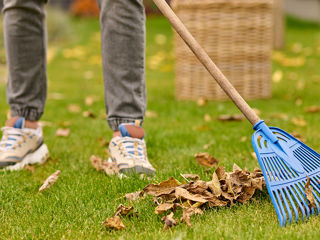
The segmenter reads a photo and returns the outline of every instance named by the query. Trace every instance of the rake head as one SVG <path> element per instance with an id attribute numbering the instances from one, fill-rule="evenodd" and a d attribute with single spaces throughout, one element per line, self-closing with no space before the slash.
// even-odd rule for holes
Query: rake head
<path id="1" fill-rule="evenodd" d="M 297 222 L 300 216 L 303 220 L 316 213 L 318 216 L 320 209 L 320 155 L 309 147 L 281 129 L 272 127 L 268 128 L 262 120 L 253 127 L 256 131 L 252 137 L 252 143 L 265 179 L 268 191 L 272 201 L 281 226 L 285 226 L 293 221 Z M 310 184 L 315 202 L 311 203 L 307 198 L 305 191 L 305 187 L 309 176 Z"/>

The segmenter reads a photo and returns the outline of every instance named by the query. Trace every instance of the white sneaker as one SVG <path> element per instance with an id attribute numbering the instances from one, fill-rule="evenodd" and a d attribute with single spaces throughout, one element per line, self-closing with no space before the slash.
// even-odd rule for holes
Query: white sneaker
<path id="1" fill-rule="evenodd" d="M 43 139 L 42 128 L 39 126 L 37 130 L 24 127 L 24 118 L 18 118 L 13 127 L 4 127 L 0 130 L 4 133 L 0 142 L 0 168 L 7 170 L 19 170 L 23 169 L 25 165 L 38 163 L 43 164 L 49 157 L 49 152 L 47 146 L 43 143 Z"/>
<path id="2" fill-rule="evenodd" d="M 122 135 L 121 137 L 113 137 L 109 145 L 110 159 L 114 162 L 116 162 L 119 168 L 121 173 L 129 174 L 140 173 L 144 173 L 150 175 L 154 174 L 156 171 L 153 167 L 148 160 L 147 155 L 146 145 L 144 139 L 135 138 L 131 137 L 129 132 L 124 130 L 128 125 L 134 125 L 132 124 L 120 124 L 119 128 Z"/>

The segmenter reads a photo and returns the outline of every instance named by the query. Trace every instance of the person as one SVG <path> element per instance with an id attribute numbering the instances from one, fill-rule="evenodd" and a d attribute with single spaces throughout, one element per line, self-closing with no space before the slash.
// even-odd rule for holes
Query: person
<path id="1" fill-rule="evenodd" d="M 122 173 L 132 173 L 130 172 L 153 174 L 155 170 L 148 160 L 146 146 L 144 139 L 145 132 L 142 126 L 146 105 L 145 70 L 145 14 L 142 0 L 99 0 L 103 66 L 104 80 L 104 89 L 108 123 L 113 133 L 113 137 L 109 144 L 110 160 L 116 162 Z M 46 64 L 46 44 L 45 7 L 47 0 L 4 0 L 3 16 L 4 20 L 4 34 L 8 69 L 7 100 L 10 107 L 11 117 L 2 129 L 3 135 L 0 144 L 0 167 L 4 169 L 17 170 L 21 169 L 27 164 L 42 163 L 46 161 L 49 155 L 49 151 L 43 140 L 42 128 L 38 122 L 44 112 L 47 87 Z"/>

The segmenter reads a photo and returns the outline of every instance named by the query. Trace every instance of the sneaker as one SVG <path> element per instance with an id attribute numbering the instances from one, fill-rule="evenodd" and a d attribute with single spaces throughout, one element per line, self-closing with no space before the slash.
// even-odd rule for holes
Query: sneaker
<path id="1" fill-rule="evenodd" d="M 109 160 L 116 163 L 120 170 L 120 172 L 125 174 L 144 173 L 150 175 L 154 174 L 156 171 L 152 166 L 148 160 L 147 155 L 146 144 L 143 138 L 144 136 L 144 131 L 139 127 L 139 123 L 135 124 L 120 124 L 119 129 L 122 137 L 113 137 L 109 145 L 110 156 Z M 141 131 L 137 131 L 138 128 Z M 143 134 L 140 133 L 143 132 Z"/>
<path id="2" fill-rule="evenodd" d="M 25 119 L 21 117 L 14 122 L 13 126 L 9 127 L 7 126 L 2 128 L 3 135 L 0 144 L 0 168 L 7 170 L 19 170 L 23 169 L 25 165 L 38 163 L 43 164 L 47 160 L 49 156 L 49 152 L 47 146 L 43 142 L 43 138 L 42 129 L 39 125 L 38 129 L 24 128 Z"/>

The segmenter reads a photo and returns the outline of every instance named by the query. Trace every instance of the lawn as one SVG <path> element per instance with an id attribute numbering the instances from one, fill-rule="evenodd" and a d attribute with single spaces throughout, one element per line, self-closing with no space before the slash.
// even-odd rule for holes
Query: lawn
<path id="1" fill-rule="evenodd" d="M 204 179 L 209 180 L 210 176 L 193 158 L 194 153 L 202 152 L 205 144 L 212 143 L 207 151 L 220 160 L 220 164 L 231 170 L 233 163 L 251 170 L 259 163 L 251 156 L 252 148 L 249 138 L 253 132 L 247 121 L 237 122 L 219 122 L 214 118 L 222 114 L 238 114 L 238 110 L 229 101 L 221 102 L 211 102 L 201 108 L 194 102 L 176 101 L 174 95 L 174 81 L 172 49 L 173 45 L 173 34 L 168 22 L 162 17 L 152 17 L 147 20 L 147 68 L 148 110 L 157 113 L 157 117 L 147 117 L 144 126 L 147 132 L 146 138 L 150 160 L 157 170 L 157 175 L 150 180 L 137 177 L 120 179 L 116 176 L 110 177 L 96 171 L 89 161 L 91 155 L 95 154 L 106 158 L 105 147 L 100 144 L 101 138 L 110 139 L 112 134 L 104 118 L 103 80 L 100 53 L 99 20 L 71 19 L 72 31 L 67 39 L 53 44 L 49 49 L 50 61 L 48 67 L 49 89 L 46 110 L 42 120 L 47 124 L 44 128 L 45 140 L 51 152 L 51 159 L 44 166 L 36 166 L 34 171 L 6 172 L 0 174 L 0 239 L 183 239 L 315 239 L 320 238 L 319 230 L 320 218 L 312 217 L 307 221 L 280 228 L 272 203 L 266 190 L 257 194 L 245 205 L 236 204 L 233 208 L 217 208 L 206 211 L 203 215 L 192 217 L 193 226 L 189 228 L 183 223 L 166 232 L 160 217 L 154 214 L 154 207 L 151 201 L 145 200 L 134 202 L 133 205 L 140 215 L 138 219 L 123 219 L 127 229 L 123 231 L 109 231 L 104 228 L 103 221 L 114 214 L 115 209 L 120 203 L 129 204 L 122 196 L 126 193 L 136 191 L 142 188 L 150 182 L 158 182 L 173 176 L 182 181 L 180 173 L 197 173 Z M 320 151 L 319 121 L 320 113 L 306 113 L 305 108 L 314 105 L 319 105 L 320 79 L 320 29 L 319 25 L 289 19 L 286 37 L 286 48 L 281 53 L 294 59 L 302 57 L 302 65 L 294 67 L 287 66 L 281 61 L 274 59 L 273 71 L 283 76 L 277 78 L 273 85 L 273 95 L 272 99 L 250 101 L 249 104 L 261 111 L 261 117 L 274 126 L 280 127 L 289 132 L 299 132 L 305 139 L 308 146 Z M 46 178 L 57 170 L 61 170 L 60 178 L 52 188 L 42 193 L 37 193 L 38 189 Z M 0 124 L 4 124 L 8 107 L 5 101 L 5 83 L 0 80 Z M 71 135 L 66 138 L 55 138 L 56 129 L 70 124 Z M 82 110 L 79 114 L 68 111 L 69 104 L 78 104 Z M 291 121 L 297 117 L 306 120 L 306 126 L 298 126 Z M 91 110 L 98 117 L 88 118 L 82 116 L 82 111 Z M 87 96 L 95 96 L 95 102 L 90 107 L 84 103 Z M 213 119 L 210 123 L 204 120 L 204 114 L 209 114 Z M 159 36 L 162 40 L 166 36 L 165 45 L 159 45 Z M 165 58 L 159 60 L 158 56 L 164 54 Z M 246 142 L 240 140 L 247 136 Z"/>

